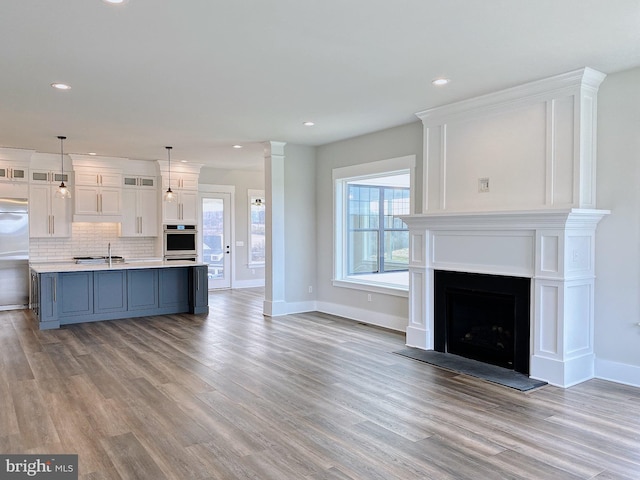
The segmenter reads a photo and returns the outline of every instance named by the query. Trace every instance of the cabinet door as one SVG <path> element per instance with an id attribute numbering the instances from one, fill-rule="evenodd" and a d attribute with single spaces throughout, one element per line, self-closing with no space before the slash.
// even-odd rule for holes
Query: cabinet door
<path id="1" fill-rule="evenodd" d="M 93 313 L 93 270 L 86 272 L 67 272 L 58 274 L 58 287 L 59 317 L 70 317 L 82 315 L 88 315 Z"/>
<path id="2" fill-rule="evenodd" d="M 179 196 L 179 200 L 181 204 L 181 221 L 189 223 L 197 223 L 197 203 L 198 195 L 196 191 L 181 191 Z"/>
<path id="3" fill-rule="evenodd" d="M 75 194 L 75 214 L 78 215 L 86 214 L 91 215 L 98 215 L 98 191 L 97 187 L 78 185 L 76 181 Z"/>
<path id="4" fill-rule="evenodd" d="M 100 203 L 100 210 L 101 214 L 106 215 L 121 215 L 122 211 L 121 204 L 121 188 L 101 188 L 99 192 L 101 200 Z"/>
<path id="5" fill-rule="evenodd" d="M 39 299 L 37 300 L 40 317 L 40 322 L 54 321 L 58 319 L 58 273 L 47 273 L 45 274 L 39 274 L 39 282 L 38 291 Z"/>
<path id="6" fill-rule="evenodd" d="M 92 170 L 75 170 L 75 181 L 76 185 L 99 186 L 99 172 Z"/>
<path id="7" fill-rule="evenodd" d="M 28 180 L 28 173 L 26 169 L 24 168 L 11 168 L 11 179 L 14 181 L 27 182 Z"/>
<path id="8" fill-rule="evenodd" d="M 115 270 L 113 271 L 95 271 L 93 280 L 94 284 L 94 313 L 124 312 L 127 308 L 126 270 Z"/>
<path id="9" fill-rule="evenodd" d="M 51 236 L 56 237 L 63 238 L 71 236 L 71 205 L 72 199 L 65 199 L 57 197 L 55 194 L 57 187 L 49 187 L 51 207 L 51 218 L 52 227 Z"/>
<path id="10" fill-rule="evenodd" d="M 122 192 L 122 198 L 123 204 L 127 207 L 122 210 L 121 235 L 123 237 L 139 236 L 139 225 L 138 212 L 136 207 L 137 199 L 137 190 L 125 188 Z"/>
<path id="11" fill-rule="evenodd" d="M 138 192 L 137 212 L 140 219 L 140 232 L 141 236 L 150 237 L 158 237 L 158 200 L 157 190 L 153 189 L 141 188 Z M 124 205 L 128 205 L 126 201 Z"/>
<path id="12" fill-rule="evenodd" d="M 114 173 L 100 173 L 99 177 L 100 185 L 104 187 L 121 187 L 122 181 L 122 175 Z"/>
<path id="13" fill-rule="evenodd" d="M 47 171 L 37 171 L 31 170 L 30 175 L 30 180 L 33 184 L 33 182 L 44 183 L 51 183 L 52 179 L 52 177 L 51 172 Z"/>
<path id="14" fill-rule="evenodd" d="M 191 306 L 190 307 L 190 312 L 195 314 L 208 313 L 208 266 L 198 266 L 196 267 L 192 267 L 192 273 L 191 277 L 192 281 L 190 297 Z"/>
<path id="15" fill-rule="evenodd" d="M 188 309 L 189 303 L 189 267 L 173 267 L 161 269 L 159 273 L 160 277 L 160 292 L 159 299 L 161 308 L 174 308 L 178 310 L 184 310 Z"/>
<path id="16" fill-rule="evenodd" d="M 51 235 L 52 226 L 50 204 L 51 191 L 48 184 L 42 185 L 31 185 L 29 191 L 29 230 L 31 238 L 47 237 Z"/>
<path id="17" fill-rule="evenodd" d="M 136 269 L 127 271 L 128 279 L 128 309 L 132 311 L 137 310 L 152 310 L 157 309 L 159 304 L 158 297 L 158 269 Z"/>
<path id="18" fill-rule="evenodd" d="M 181 209 L 178 197 L 174 202 L 170 202 L 162 201 L 163 217 L 163 223 L 174 223 L 180 221 L 179 213 Z"/>

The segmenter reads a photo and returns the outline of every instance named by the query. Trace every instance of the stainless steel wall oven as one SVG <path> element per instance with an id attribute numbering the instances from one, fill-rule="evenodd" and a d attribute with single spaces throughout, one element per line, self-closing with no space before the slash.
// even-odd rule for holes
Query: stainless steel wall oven
<path id="1" fill-rule="evenodd" d="M 194 260 L 197 256 L 197 230 L 195 225 L 173 224 L 168 224 L 164 226 L 164 256 L 165 260 Z"/>

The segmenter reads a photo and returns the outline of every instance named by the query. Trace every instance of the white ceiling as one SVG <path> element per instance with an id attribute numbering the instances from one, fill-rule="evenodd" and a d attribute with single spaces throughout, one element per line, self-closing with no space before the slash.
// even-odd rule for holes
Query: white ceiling
<path id="1" fill-rule="evenodd" d="M 172 159 L 195 161 L 222 168 L 260 168 L 262 161 L 261 141 L 274 140 L 307 145 L 320 145 L 417 120 L 414 112 L 587 66 L 608 74 L 640 65 L 640 0 L 130 0 L 117 7 L 98 0 L 2 0 L 0 7 L 0 146 L 59 152 L 58 135 L 66 135 L 65 151 L 152 160 L 165 157 L 164 145 L 173 145 Z M 447 87 L 433 87 L 430 80 L 443 75 L 453 80 Z M 70 83 L 72 90 L 61 92 L 49 87 L 52 82 Z M 302 125 L 307 119 L 317 123 L 313 128 Z M 231 149 L 235 143 L 246 145 L 242 150 Z"/>

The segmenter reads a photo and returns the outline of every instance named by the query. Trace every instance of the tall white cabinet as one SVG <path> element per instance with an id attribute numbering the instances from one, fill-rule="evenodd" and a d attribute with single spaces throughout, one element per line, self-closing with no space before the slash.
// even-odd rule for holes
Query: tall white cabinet
<path id="1" fill-rule="evenodd" d="M 154 237 L 158 236 L 158 207 L 160 199 L 158 193 L 156 176 L 143 173 L 125 173 L 123 177 L 122 200 L 125 207 L 122 212 L 121 237 Z M 156 166 L 150 163 L 148 164 L 154 167 Z"/>
<path id="2" fill-rule="evenodd" d="M 68 173 L 55 172 L 50 170 L 35 170 L 31 169 L 29 179 L 29 229 L 31 238 L 62 237 L 71 237 L 72 199 L 62 199 L 55 195 L 62 180 L 73 192 L 71 177 Z"/>

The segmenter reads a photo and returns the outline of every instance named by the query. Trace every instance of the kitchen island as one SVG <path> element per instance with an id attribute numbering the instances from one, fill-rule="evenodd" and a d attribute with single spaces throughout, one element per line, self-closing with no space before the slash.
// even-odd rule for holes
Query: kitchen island
<path id="1" fill-rule="evenodd" d="M 38 319 L 41 330 L 58 328 L 62 325 L 77 323 L 157 315 L 183 313 L 208 314 L 208 265 L 185 261 L 154 261 L 81 265 L 77 264 L 34 264 L 30 265 L 31 277 L 31 306 Z"/>

